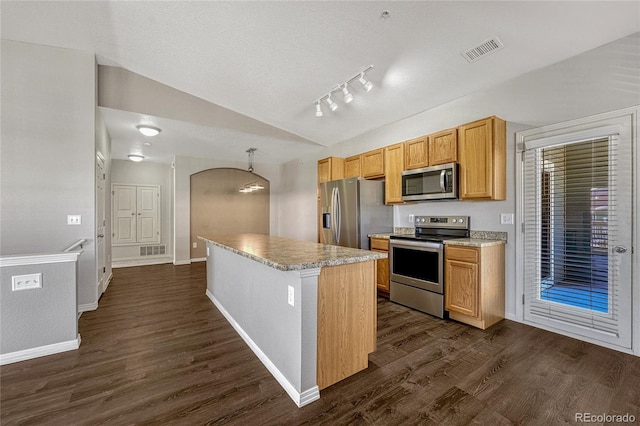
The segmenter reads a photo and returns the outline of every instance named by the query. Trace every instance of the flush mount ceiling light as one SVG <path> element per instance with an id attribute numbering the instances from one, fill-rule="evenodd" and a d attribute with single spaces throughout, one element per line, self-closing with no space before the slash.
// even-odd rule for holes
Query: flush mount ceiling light
<path id="1" fill-rule="evenodd" d="M 155 136 L 161 132 L 161 129 L 158 128 L 153 126 L 147 125 L 139 125 L 135 127 L 137 128 L 139 132 L 146 136 Z"/>
<path id="2" fill-rule="evenodd" d="M 136 162 L 140 162 L 144 160 L 146 158 L 142 155 L 136 154 L 127 155 L 129 156 L 127 157 L 132 161 Z"/>
<path id="3" fill-rule="evenodd" d="M 332 94 L 338 92 L 342 92 L 344 102 L 349 103 L 354 100 L 354 96 L 349 89 L 349 84 L 357 80 L 361 83 L 364 90 L 368 92 L 372 89 L 373 83 L 365 77 L 366 73 L 373 69 L 373 64 L 367 68 L 341 84 L 337 85 L 332 89 L 313 102 L 316 106 L 315 117 L 324 117 L 322 109 L 321 101 L 325 100 L 331 111 L 335 111 L 339 106 L 331 99 Z"/>

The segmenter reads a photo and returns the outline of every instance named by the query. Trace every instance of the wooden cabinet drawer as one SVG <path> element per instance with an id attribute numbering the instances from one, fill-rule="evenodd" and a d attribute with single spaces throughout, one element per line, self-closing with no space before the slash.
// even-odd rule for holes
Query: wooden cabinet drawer
<path id="1" fill-rule="evenodd" d="M 472 263 L 479 263 L 479 248 L 470 247 L 456 246 L 447 245 L 445 249 L 445 255 L 447 260 L 455 260 L 463 262 Z"/>
<path id="2" fill-rule="evenodd" d="M 370 239 L 371 245 L 371 250 L 375 250 L 388 251 L 389 249 L 389 241 L 388 239 L 376 238 L 372 238 Z"/>

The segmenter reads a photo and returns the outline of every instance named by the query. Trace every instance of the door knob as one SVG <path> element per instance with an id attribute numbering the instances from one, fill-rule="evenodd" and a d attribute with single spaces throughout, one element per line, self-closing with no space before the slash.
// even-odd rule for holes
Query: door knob
<path id="1" fill-rule="evenodd" d="M 622 254 L 627 252 L 627 248 L 623 246 L 615 246 L 613 250 L 614 250 L 614 252 Z"/>
<path id="2" fill-rule="evenodd" d="M 104 238 L 104 234 L 98 234 L 97 237 L 100 238 Z"/>

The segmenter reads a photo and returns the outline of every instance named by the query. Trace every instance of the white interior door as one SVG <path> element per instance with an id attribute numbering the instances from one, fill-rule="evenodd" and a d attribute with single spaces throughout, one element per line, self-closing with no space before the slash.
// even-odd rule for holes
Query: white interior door
<path id="1" fill-rule="evenodd" d="M 160 236 L 159 223 L 159 191 L 158 187 L 137 187 L 136 195 L 137 199 L 137 241 L 144 244 L 155 243 L 159 243 Z"/>
<path id="2" fill-rule="evenodd" d="M 571 125 L 566 124 L 524 132 L 520 136 L 523 143 L 522 188 L 523 252 L 522 267 L 524 294 L 524 319 L 527 323 L 593 342 L 631 349 L 632 337 L 632 262 L 633 235 L 630 228 L 633 222 L 632 199 L 633 160 L 632 151 L 632 116 L 611 114 L 608 118 L 586 119 Z"/>
<path id="3" fill-rule="evenodd" d="M 113 185 L 113 244 L 129 244 L 136 243 L 136 187 L 129 185 Z"/>
<path id="4" fill-rule="evenodd" d="M 105 182 L 104 159 L 99 152 L 96 158 L 96 233 L 97 255 L 97 275 L 98 295 L 103 294 L 105 287 L 106 256 L 105 241 L 105 231 L 106 227 L 105 218 Z"/>

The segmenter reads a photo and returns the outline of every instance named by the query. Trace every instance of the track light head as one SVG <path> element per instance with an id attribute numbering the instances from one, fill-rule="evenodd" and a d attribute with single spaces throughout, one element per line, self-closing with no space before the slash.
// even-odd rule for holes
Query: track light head
<path id="1" fill-rule="evenodd" d="M 320 103 L 320 101 L 316 101 L 316 111 L 315 116 L 318 117 L 323 117 L 323 112 Z"/>
<path id="2" fill-rule="evenodd" d="M 331 111 L 335 111 L 338 107 L 338 106 L 331 98 L 331 94 L 329 94 L 326 99 L 326 101 Z"/>
<path id="3" fill-rule="evenodd" d="M 373 83 L 365 78 L 365 74 L 363 71 L 358 79 L 358 80 L 362 85 L 365 91 L 369 92 L 372 88 L 373 87 Z"/>
<path id="4" fill-rule="evenodd" d="M 344 97 L 344 101 L 345 103 L 349 103 L 353 101 L 354 99 L 354 95 L 349 92 L 347 84 L 345 83 L 342 88 L 342 92 Z"/>

